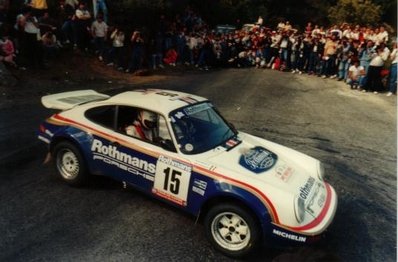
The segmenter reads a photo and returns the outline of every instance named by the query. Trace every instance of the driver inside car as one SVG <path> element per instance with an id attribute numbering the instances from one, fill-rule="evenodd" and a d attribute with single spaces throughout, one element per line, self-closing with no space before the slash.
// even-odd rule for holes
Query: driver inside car
<path id="1" fill-rule="evenodd" d="M 138 138 L 145 141 L 153 142 L 155 135 L 155 130 L 157 126 L 157 114 L 149 111 L 143 110 L 141 110 L 138 114 L 137 120 L 134 121 L 132 125 L 127 126 L 125 129 L 126 134 L 130 136 Z"/>

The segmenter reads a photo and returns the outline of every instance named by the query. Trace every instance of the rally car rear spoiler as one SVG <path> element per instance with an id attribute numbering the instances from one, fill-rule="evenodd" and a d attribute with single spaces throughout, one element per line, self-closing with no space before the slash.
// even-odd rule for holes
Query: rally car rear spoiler
<path id="1" fill-rule="evenodd" d="M 60 93 L 44 96 L 41 99 L 42 104 L 47 108 L 54 109 L 63 110 L 67 110 L 79 105 L 89 102 L 103 100 L 107 99 L 111 96 L 105 94 L 99 93 L 93 90 L 81 90 L 77 91 L 73 91 Z"/>

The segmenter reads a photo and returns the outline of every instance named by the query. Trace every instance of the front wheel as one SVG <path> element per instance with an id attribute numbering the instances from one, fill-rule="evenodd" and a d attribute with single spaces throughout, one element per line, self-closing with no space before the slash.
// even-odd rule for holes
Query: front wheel
<path id="1" fill-rule="evenodd" d="M 88 177 L 84 160 L 79 150 L 76 146 L 71 143 L 64 141 L 66 142 L 61 142 L 54 147 L 53 154 L 55 158 L 55 166 L 62 179 L 70 185 L 75 186 L 80 186 L 84 185 L 87 181 L 87 177 Z"/>
<path id="2" fill-rule="evenodd" d="M 251 212 L 250 212 L 238 205 L 228 203 L 215 206 L 209 210 L 205 218 L 205 223 L 206 235 L 215 248 L 227 255 L 233 257 L 241 257 L 246 255 L 253 251 L 259 245 L 260 237 L 259 226 Z"/>

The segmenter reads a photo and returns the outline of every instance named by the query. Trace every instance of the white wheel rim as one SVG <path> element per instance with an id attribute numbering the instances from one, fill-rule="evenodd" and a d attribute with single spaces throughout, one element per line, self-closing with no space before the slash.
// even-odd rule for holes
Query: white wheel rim
<path id="1" fill-rule="evenodd" d="M 73 179 L 77 177 L 79 173 L 79 161 L 77 157 L 73 152 L 68 149 L 63 149 L 58 153 L 57 162 L 57 167 L 63 178 L 69 180 Z"/>
<path id="2" fill-rule="evenodd" d="M 236 251 L 240 250 L 244 248 L 249 244 L 251 235 L 250 233 L 250 229 L 246 221 L 240 216 L 235 213 L 231 212 L 224 212 L 217 215 L 213 220 L 211 224 L 211 232 L 214 239 L 220 246 L 231 251 Z"/>

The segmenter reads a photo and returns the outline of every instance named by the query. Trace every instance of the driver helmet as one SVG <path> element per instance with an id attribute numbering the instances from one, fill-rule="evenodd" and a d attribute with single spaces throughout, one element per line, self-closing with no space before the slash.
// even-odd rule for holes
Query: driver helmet
<path id="1" fill-rule="evenodd" d="M 148 128 L 146 129 L 151 129 L 156 127 L 157 121 L 157 115 L 154 113 L 149 111 L 143 110 L 140 113 L 140 121 L 143 127 Z"/>

